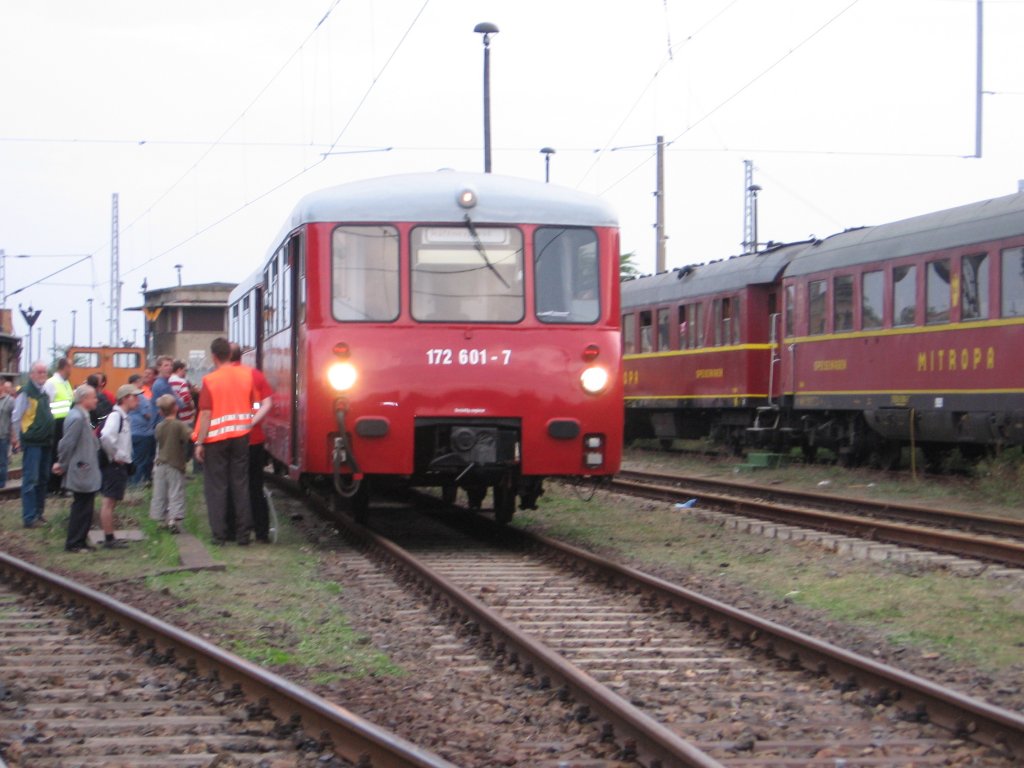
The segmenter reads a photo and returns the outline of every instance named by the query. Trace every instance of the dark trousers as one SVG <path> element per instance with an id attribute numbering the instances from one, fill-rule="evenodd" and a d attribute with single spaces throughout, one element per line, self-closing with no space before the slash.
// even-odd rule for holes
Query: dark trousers
<path id="1" fill-rule="evenodd" d="M 68 523 L 65 549 L 72 549 L 86 546 L 88 533 L 92 523 L 94 512 L 94 503 L 96 492 L 82 492 L 74 491 Z"/>
<path id="2" fill-rule="evenodd" d="M 249 489 L 254 531 L 257 540 L 266 541 L 269 537 L 269 512 L 266 498 L 264 494 L 264 468 L 266 464 L 267 456 L 263 443 L 249 445 Z"/>
<path id="3" fill-rule="evenodd" d="M 156 446 L 155 436 L 151 435 L 140 436 L 132 435 L 132 460 L 135 470 L 128 482 L 132 485 L 137 485 L 146 482 L 152 482 L 152 471 L 155 458 Z"/>
<path id="4" fill-rule="evenodd" d="M 54 433 L 51 448 L 51 456 L 57 456 L 57 448 L 63 434 L 65 419 L 54 419 Z M 48 474 L 48 491 L 51 493 L 60 493 L 62 490 L 62 476 L 58 475 Z"/>
<path id="5" fill-rule="evenodd" d="M 229 502 L 234 513 L 235 531 L 238 541 L 248 543 L 252 528 L 252 518 L 249 491 L 249 454 L 248 435 L 240 437 L 204 444 L 204 493 L 212 535 L 215 540 L 225 541 L 228 536 Z"/>
<path id="6" fill-rule="evenodd" d="M 23 524 L 30 525 L 43 516 L 45 505 L 48 484 L 51 474 L 51 445 L 23 445 L 23 457 L 21 491 Z"/>

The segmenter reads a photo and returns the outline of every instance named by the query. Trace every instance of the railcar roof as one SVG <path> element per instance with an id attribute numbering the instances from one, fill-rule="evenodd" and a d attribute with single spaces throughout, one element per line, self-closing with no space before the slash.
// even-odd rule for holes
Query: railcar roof
<path id="1" fill-rule="evenodd" d="M 807 241 L 783 245 L 758 253 L 732 257 L 726 260 L 678 269 L 668 272 L 623 282 L 621 286 L 622 308 L 670 303 L 708 295 L 739 290 L 749 285 L 767 284 L 776 281 L 782 271 L 794 256 L 810 246 Z"/>
<path id="2" fill-rule="evenodd" d="M 992 241 L 1024 234 L 1024 193 L 1018 193 L 911 218 L 896 222 L 844 232 L 830 237 L 807 249 L 794 259 L 787 271 L 787 276 L 797 276 L 855 265 L 880 261 Z"/>
<path id="3" fill-rule="evenodd" d="M 431 173 L 415 173 L 356 181 L 314 192 L 304 197 L 294 209 L 286 227 L 287 231 L 311 222 L 398 222 L 461 223 L 468 212 L 475 223 L 515 224 L 522 223 L 579 226 L 618 226 L 617 217 L 610 205 L 598 197 L 561 186 L 501 175 L 450 171 L 439 171 Z M 457 198 L 466 189 L 474 190 L 478 199 L 476 206 L 467 210 L 458 205 Z"/>

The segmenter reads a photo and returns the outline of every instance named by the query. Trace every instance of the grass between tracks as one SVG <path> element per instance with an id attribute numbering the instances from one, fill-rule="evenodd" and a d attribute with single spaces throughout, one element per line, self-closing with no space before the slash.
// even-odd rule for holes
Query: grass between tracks
<path id="1" fill-rule="evenodd" d="M 741 533 L 702 521 L 668 503 L 627 500 L 601 492 L 589 503 L 580 500 L 568 486 L 550 485 L 537 511 L 517 513 L 516 525 L 537 526 L 553 536 L 575 542 L 586 548 L 625 555 L 636 563 L 682 574 L 680 584 L 697 583 L 696 590 L 710 581 L 735 582 L 763 597 L 765 604 L 786 601 L 821 611 L 827 619 L 851 623 L 881 633 L 887 640 L 929 657 L 939 653 L 956 662 L 966 662 L 993 673 L 1012 668 L 1024 675 L 1024 595 L 1017 581 L 958 577 L 943 571 L 838 557 L 813 544 L 782 541 Z M 757 599 L 746 608 L 759 614 Z"/>
<path id="2" fill-rule="evenodd" d="M 116 510 L 119 529 L 140 528 L 146 538 L 120 550 L 102 550 L 83 555 L 63 552 L 70 499 L 48 499 L 46 513 L 50 526 L 26 530 L 22 527 L 20 498 L 0 502 L 0 535 L 43 567 L 88 576 L 101 586 L 123 581 L 139 581 L 159 594 L 153 598 L 171 612 L 166 620 L 186 626 L 243 657 L 271 669 L 299 668 L 326 671 L 314 675 L 316 683 L 327 683 L 343 677 L 401 674 L 400 670 L 351 627 L 337 600 L 344 586 L 320 578 L 318 555 L 286 518 L 280 521 L 280 537 L 277 545 L 213 546 L 211 540 L 203 497 L 203 481 L 200 475 L 187 483 L 188 512 L 184 528 L 205 543 L 213 558 L 227 567 L 222 571 L 172 571 L 180 566 L 177 539 L 148 518 L 150 490 L 132 488 Z"/>

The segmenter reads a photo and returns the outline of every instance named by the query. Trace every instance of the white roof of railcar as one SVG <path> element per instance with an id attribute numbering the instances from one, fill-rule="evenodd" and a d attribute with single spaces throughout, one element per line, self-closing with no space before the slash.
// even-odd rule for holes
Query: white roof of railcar
<path id="1" fill-rule="evenodd" d="M 1024 193 L 1018 193 L 919 216 L 892 223 L 848 231 L 830 237 L 809 248 L 793 260 L 786 272 L 787 276 L 797 276 L 867 263 L 875 262 L 999 240 L 1010 237 L 1024 235 Z"/>
<path id="2" fill-rule="evenodd" d="M 618 226 L 617 216 L 610 205 L 596 196 L 556 185 L 520 178 L 491 174 L 448 171 L 437 171 L 376 178 L 352 182 L 308 194 L 297 204 L 285 226 L 278 243 L 291 231 L 302 225 L 315 222 L 373 223 L 399 221 L 433 223 L 460 223 L 468 212 L 474 223 L 514 224 L 519 223 L 576 226 Z M 475 191 L 478 201 L 474 208 L 466 210 L 459 205 L 457 198 L 466 188 Z"/>

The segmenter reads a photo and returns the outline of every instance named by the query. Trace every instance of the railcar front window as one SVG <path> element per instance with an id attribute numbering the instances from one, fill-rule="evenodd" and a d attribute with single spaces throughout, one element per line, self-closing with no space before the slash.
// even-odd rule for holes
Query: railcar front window
<path id="1" fill-rule="evenodd" d="M 397 229 L 387 226 L 339 226 L 332 235 L 332 314 L 336 321 L 388 321 L 396 319 L 399 313 L 399 243 Z"/>
<path id="2" fill-rule="evenodd" d="M 893 270 L 893 326 L 900 326 L 913 325 L 915 320 L 917 301 L 916 276 L 916 265 L 896 267 Z"/>
<path id="3" fill-rule="evenodd" d="M 1024 247 L 1003 250 L 1001 267 L 1002 317 L 1017 317 L 1024 316 Z"/>
<path id="4" fill-rule="evenodd" d="M 861 324 L 862 329 L 877 329 L 882 327 L 884 308 L 884 273 L 880 270 L 865 272 L 862 277 L 861 311 L 862 315 Z"/>
<path id="5" fill-rule="evenodd" d="M 926 301 L 926 322 L 930 324 L 945 323 L 949 322 L 951 302 L 950 271 L 950 263 L 948 258 L 927 262 Z"/>
<path id="6" fill-rule="evenodd" d="M 417 227 L 412 232 L 411 275 L 412 315 L 417 321 L 434 322 L 477 322 L 509 323 L 521 321 L 524 315 L 523 252 L 522 234 L 518 229 L 507 227 Z"/>
<path id="7" fill-rule="evenodd" d="M 983 319 L 989 316 L 989 272 L 987 254 L 983 254 L 964 256 L 961 263 L 961 320 Z"/>
<path id="8" fill-rule="evenodd" d="M 539 321 L 547 323 L 595 323 L 600 316 L 598 251 L 596 234 L 592 230 L 560 227 L 539 227 L 534 234 L 534 263 L 536 314 Z"/>

